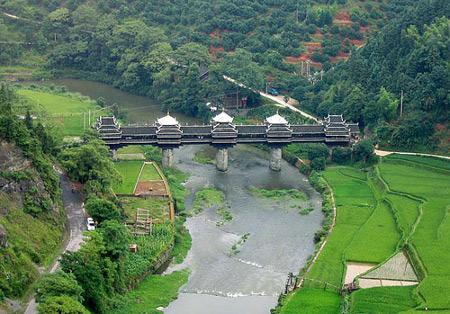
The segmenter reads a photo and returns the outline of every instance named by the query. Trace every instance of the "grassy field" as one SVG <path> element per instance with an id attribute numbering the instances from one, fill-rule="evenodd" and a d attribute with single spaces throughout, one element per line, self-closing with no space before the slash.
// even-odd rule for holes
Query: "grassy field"
<path id="1" fill-rule="evenodd" d="M 379 287 L 368 289 L 362 289 L 351 294 L 351 313 L 396 313 L 408 310 L 418 305 L 419 301 L 413 292 L 415 288 L 414 286 L 408 286 L 406 287 Z"/>
<path id="2" fill-rule="evenodd" d="M 159 198 L 149 198 L 145 199 L 141 197 L 121 197 L 120 199 L 122 202 L 127 219 L 133 222 L 138 208 L 146 209 L 149 210 L 150 216 L 154 219 L 167 220 L 171 219 L 169 213 L 170 213 L 169 204 L 167 199 Z"/>
<path id="3" fill-rule="evenodd" d="M 165 276 L 157 275 L 150 275 L 139 284 L 136 289 L 126 294 L 123 299 L 123 305 L 114 310 L 110 310 L 108 313 L 122 314 L 163 313 L 155 308 L 160 307 L 165 307 L 173 300 L 177 298 L 179 288 L 186 283 L 189 275 L 187 271 L 177 271 Z"/>
<path id="4" fill-rule="evenodd" d="M 72 98 L 36 90 L 26 90 L 22 89 L 17 91 L 18 94 L 27 98 L 38 107 L 43 108 L 48 115 L 50 115 L 45 118 L 51 121 L 57 126 L 61 127 L 62 133 L 66 136 L 82 136 L 84 129 L 89 127 L 88 115 L 89 111 L 99 109 L 99 107 L 89 101 L 85 101 L 74 99 Z M 99 113 L 92 113 L 91 118 L 91 124 L 93 124 Z"/>
<path id="5" fill-rule="evenodd" d="M 283 307 L 280 313 L 285 314 L 303 313 L 308 314 L 315 314 L 319 313 L 324 314 L 335 314 L 340 313 L 339 308 L 341 300 L 341 296 L 335 293 L 319 290 L 307 289 L 303 289 L 297 291 L 291 296 L 289 301 L 285 307 Z"/>
<path id="6" fill-rule="evenodd" d="M 439 165 L 439 168 L 444 168 L 441 163 L 433 159 L 425 159 L 425 167 L 421 167 L 424 158 L 410 159 L 411 163 L 400 165 L 388 158 L 379 167 L 382 176 L 392 190 L 418 197 L 423 199 L 423 213 L 415 231 L 411 236 L 411 242 L 417 251 L 427 271 L 428 275 L 418 287 L 418 291 L 425 300 L 419 308 L 427 307 L 431 309 L 450 309 L 450 269 L 448 265 L 450 258 L 450 221 L 448 217 L 450 210 L 450 174 L 445 170 L 438 172 L 428 167 Z M 413 221 L 410 216 L 409 221 Z"/>
<path id="7" fill-rule="evenodd" d="M 44 107 L 49 114 L 63 114 L 68 115 L 78 113 L 86 113 L 90 110 L 98 109 L 98 107 L 91 104 L 91 103 L 79 101 L 77 100 L 62 96 L 33 90 L 18 90 L 17 93 L 28 98 Z"/>
<path id="8" fill-rule="evenodd" d="M 450 211 L 450 181 L 449 162 L 433 158 L 423 157 L 393 155 L 383 159 L 383 163 L 374 167 L 370 173 L 364 173 L 349 167 L 332 167 L 321 173 L 333 188 L 337 210 L 336 225 L 319 257 L 307 277 L 324 281 L 340 286 L 344 277 L 344 266 L 346 261 L 381 263 L 406 244 L 414 256 L 413 263 L 424 278 L 418 286 L 406 287 L 383 287 L 360 290 L 352 294 L 350 300 L 350 313 L 394 313 L 415 308 L 419 309 L 450 310 L 450 269 L 448 265 L 450 258 L 450 222 L 448 218 Z M 306 311 L 322 314 L 324 304 L 329 309 L 339 310 L 338 302 L 326 297 L 332 291 L 323 291 L 324 284 L 306 282 L 301 294 L 287 297 L 281 313 L 302 313 Z M 317 287 L 323 290 L 312 290 Z M 308 310 L 303 310 L 306 305 Z"/>
<path id="9" fill-rule="evenodd" d="M 120 162 L 115 162 L 115 166 L 118 171 L 122 176 L 123 180 L 122 184 L 113 186 L 114 192 L 118 194 L 132 194 L 138 177 L 139 172 L 143 164 L 143 161 L 118 161 Z"/>
<path id="10" fill-rule="evenodd" d="M 159 174 L 154 165 L 150 164 L 145 164 L 143 170 L 139 179 L 141 181 L 158 180 L 162 180 L 161 176 Z"/>

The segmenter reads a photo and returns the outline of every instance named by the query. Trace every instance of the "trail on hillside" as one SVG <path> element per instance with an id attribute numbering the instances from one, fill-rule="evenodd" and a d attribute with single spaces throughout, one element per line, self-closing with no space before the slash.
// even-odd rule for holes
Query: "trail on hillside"
<path id="1" fill-rule="evenodd" d="M 72 185 L 69 180 L 62 171 L 58 169 L 56 172 L 59 177 L 62 192 L 61 196 L 68 220 L 69 224 L 69 240 L 62 253 L 69 251 L 77 251 L 80 247 L 81 242 L 83 241 L 83 237 L 82 233 L 86 230 L 85 221 L 85 215 L 83 209 L 83 202 L 78 192 L 72 193 Z M 24 314 L 33 314 L 37 313 L 37 304 L 34 297 L 29 301 Z M 52 273 L 60 267 L 59 258 L 50 268 L 49 273 Z"/>

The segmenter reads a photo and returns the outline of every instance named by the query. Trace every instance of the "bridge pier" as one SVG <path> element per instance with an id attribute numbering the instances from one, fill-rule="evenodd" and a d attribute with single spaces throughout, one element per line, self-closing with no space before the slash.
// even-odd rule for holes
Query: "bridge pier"
<path id="1" fill-rule="evenodd" d="M 173 167 L 174 161 L 174 155 L 173 148 L 163 148 L 162 151 L 162 167 L 166 168 L 170 168 Z"/>
<path id="2" fill-rule="evenodd" d="M 269 168 L 274 171 L 280 171 L 281 169 L 282 152 L 281 148 L 277 147 L 273 148 L 271 148 L 270 153 L 270 159 Z"/>
<path id="3" fill-rule="evenodd" d="M 112 149 L 111 151 L 113 160 L 116 161 L 117 159 L 117 149 Z"/>
<path id="4" fill-rule="evenodd" d="M 226 172 L 228 168 L 228 148 L 217 148 L 216 161 L 216 169 L 222 172 Z"/>

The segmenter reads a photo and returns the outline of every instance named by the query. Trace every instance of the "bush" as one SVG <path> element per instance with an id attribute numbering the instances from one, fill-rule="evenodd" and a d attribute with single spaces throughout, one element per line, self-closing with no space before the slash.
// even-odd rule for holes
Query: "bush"
<path id="1" fill-rule="evenodd" d="M 116 205 L 112 202 L 108 200 L 96 198 L 92 199 L 92 198 L 86 203 L 86 209 L 88 213 L 96 222 L 100 223 L 105 220 L 114 220 L 119 221 L 120 217 L 120 212 Z"/>
<path id="2" fill-rule="evenodd" d="M 44 276 L 41 280 L 36 286 L 36 300 L 39 304 L 45 302 L 48 298 L 62 295 L 70 297 L 79 302 L 83 302 L 82 292 L 83 294 L 83 289 L 78 284 L 74 275 L 72 274 L 66 273 L 61 270 L 57 270 L 55 273 Z"/>
<path id="3" fill-rule="evenodd" d="M 326 161 L 324 157 L 318 157 L 311 160 L 310 166 L 312 169 L 319 170 L 324 170 L 326 166 Z"/>
<path id="4" fill-rule="evenodd" d="M 332 161 L 339 164 L 344 164 L 350 161 L 351 159 L 352 152 L 350 148 L 344 148 L 338 147 L 334 149 L 332 155 Z"/>

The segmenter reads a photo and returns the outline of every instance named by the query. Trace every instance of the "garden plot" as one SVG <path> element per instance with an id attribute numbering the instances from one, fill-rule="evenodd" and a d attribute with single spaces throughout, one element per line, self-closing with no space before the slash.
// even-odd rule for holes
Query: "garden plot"
<path id="1" fill-rule="evenodd" d="M 400 252 L 379 267 L 368 271 L 360 277 L 359 284 L 361 288 L 369 288 L 379 286 L 404 286 L 415 285 L 419 283 L 418 279 L 413 268 L 409 262 L 406 256 L 403 252 Z"/>
<path id="2" fill-rule="evenodd" d="M 155 166 L 152 162 L 146 162 L 140 173 L 137 184 L 134 190 L 134 194 L 142 196 L 146 195 L 147 196 L 167 196 L 168 194 L 165 183 L 164 183 L 163 179 L 159 173 Z"/>

